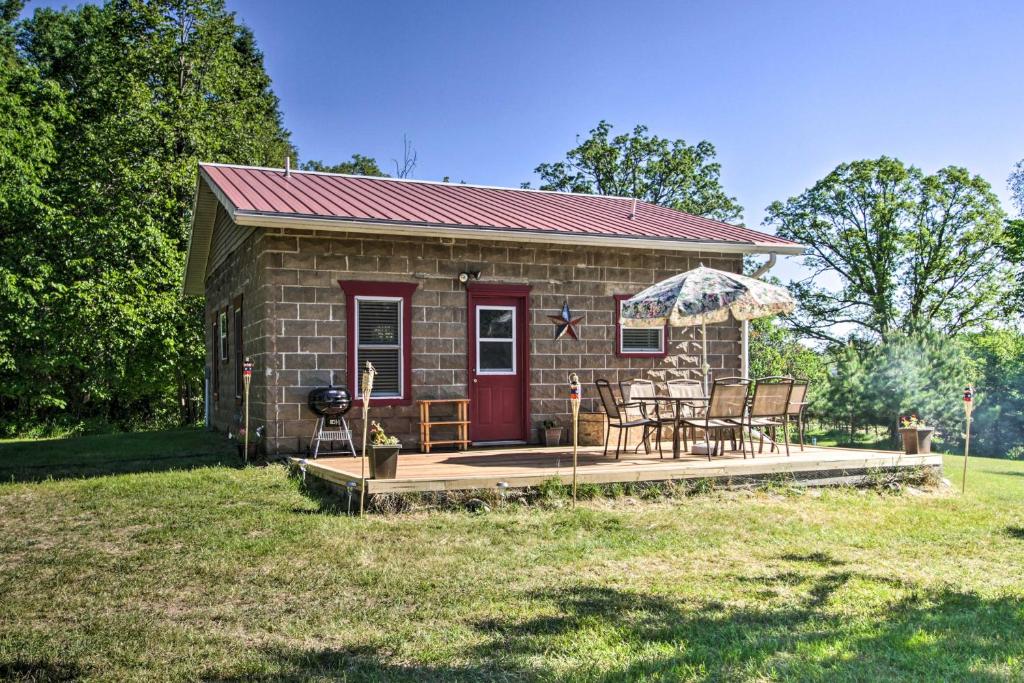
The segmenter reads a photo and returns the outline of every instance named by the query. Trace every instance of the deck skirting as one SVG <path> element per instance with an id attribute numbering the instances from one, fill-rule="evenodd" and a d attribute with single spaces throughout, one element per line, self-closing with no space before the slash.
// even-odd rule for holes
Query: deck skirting
<path id="1" fill-rule="evenodd" d="M 754 480 L 785 476 L 802 481 L 850 481 L 850 477 L 863 476 L 873 471 L 931 467 L 942 468 L 941 454 L 911 455 L 890 451 L 813 447 L 802 452 L 795 448 L 791 455 L 765 454 L 745 459 L 737 452 L 709 460 L 699 455 L 677 459 L 630 455 L 617 460 L 595 448 L 580 449 L 577 480 L 582 483 L 600 484 L 697 479 L 736 480 Z M 533 487 L 555 478 L 567 484 L 572 482 L 572 453 L 563 447 L 549 448 L 524 447 L 449 453 L 400 455 L 396 479 L 367 479 L 367 494 L 427 491 L 449 491 L 493 488 L 503 481 L 511 488 Z M 360 458 L 332 457 L 314 460 L 292 459 L 293 464 L 304 466 L 306 474 L 340 486 L 360 482 Z"/>

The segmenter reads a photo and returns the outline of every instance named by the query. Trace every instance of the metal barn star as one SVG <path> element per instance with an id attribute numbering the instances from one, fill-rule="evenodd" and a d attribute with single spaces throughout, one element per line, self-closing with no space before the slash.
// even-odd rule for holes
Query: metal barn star
<path id="1" fill-rule="evenodd" d="M 576 327 L 581 321 L 582 317 L 573 318 L 566 300 L 563 305 L 560 315 L 549 315 L 548 318 L 556 324 L 555 339 L 560 339 L 567 334 L 574 339 L 579 339 Z"/>

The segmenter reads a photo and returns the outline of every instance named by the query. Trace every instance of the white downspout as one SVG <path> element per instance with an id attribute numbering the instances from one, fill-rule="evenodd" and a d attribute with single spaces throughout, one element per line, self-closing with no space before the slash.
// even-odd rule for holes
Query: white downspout
<path id="1" fill-rule="evenodd" d="M 741 361 L 742 377 L 749 379 L 750 356 L 749 355 L 749 320 L 744 320 L 741 327 L 742 331 L 741 336 Z M 776 264 L 777 256 L 775 253 L 770 253 L 766 262 L 753 273 L 750 277 L 757 279 L 768 272 Z"/>

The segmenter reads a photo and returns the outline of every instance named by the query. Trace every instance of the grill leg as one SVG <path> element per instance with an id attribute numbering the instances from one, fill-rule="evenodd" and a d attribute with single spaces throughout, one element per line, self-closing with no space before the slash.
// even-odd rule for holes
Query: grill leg
<path id="1" fill-rule="evenodd" d="M 320 432 L 321 434 L 324 418 L 320 416 L 317 421 L 316 430 L 314 434 L 312 454 L 313 459 L 317 458 L 320 445 Z"/>

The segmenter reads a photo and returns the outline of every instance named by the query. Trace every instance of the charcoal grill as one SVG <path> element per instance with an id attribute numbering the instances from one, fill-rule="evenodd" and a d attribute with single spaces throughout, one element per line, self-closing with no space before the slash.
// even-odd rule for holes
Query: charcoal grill
<path id="1" fill-rule="evenodd" d="M 336 387 L 332 385 L 313 389 L 308 396 L 308 407 L 318 417 L 315 432 L 306 453 L 315 459 L 321 452 L 321 445 L 326 442 L 329 448 L 322 454 L 329 455 L 349 454 L 356 456 L 351 430 L 344 416 L 352 406 L 352 396 L 346 387 Z M 334 450 L 335 444 L 340 444 L 342 450 Z"/>

